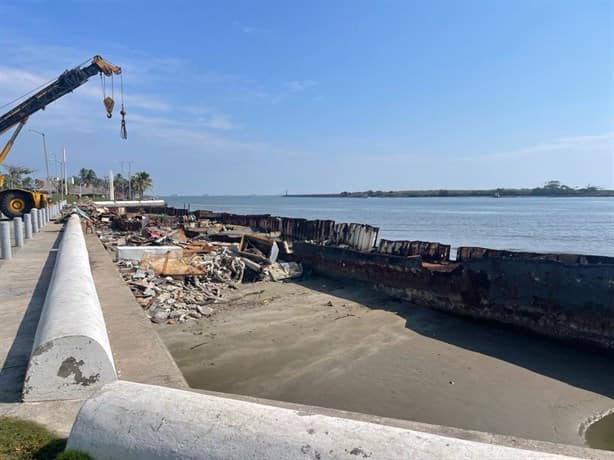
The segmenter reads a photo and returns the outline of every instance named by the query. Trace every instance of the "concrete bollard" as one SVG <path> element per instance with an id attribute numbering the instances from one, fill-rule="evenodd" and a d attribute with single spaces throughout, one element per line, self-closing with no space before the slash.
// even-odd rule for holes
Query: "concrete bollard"
<path id="1" fill-rule="evenodd" d="M 10 234 L 11 232 L 11 226 L 10 222 L 0 222 L 0 257 L 3 259 L 12 259 L 11 242 Z"/>
<path id="2" fill-rule="evenodd" d="M 39 231 L 39 227 L 38 223 L 39 223 L 38 213 L 38 209 L 34 208 L 32 209 L 31 210 L 32 230 L 33 233 L 38 233 Z"/>
<path id="3" fill-rule="evenodd" d="M 21 217 L 17 217 L 13 220 L 14 224 L 15 244 L 16 247 L 23 247 L 24 243 L 24 234 L 23 221 Z"/>
<path id="4" fill-rule="evenodd" d="M 423 459 L 440 458 L 503 459 L 557 459 L 568 458 L 559 455 L 456 438 L 394 426 L 345 418 L 342 413 L 324 415 L 309 407 L 292 409 L 212 395 L 122 381 L 118 381 L 105 386 L 83 404 L 74 423 L 66 448 L 83 451 L 97 460 L 116 459 L 267 459 L 301 460 L 306 459 Z"/>
<path id="5" fill-rule="evenodd" d="M 30 213 L 23 214 L 25 239 L 27 240 L 32 238 L 32 217 Z"/>
<path id="6" fill-rule="evenodd" d="M 23 401 L 30 401 L 80 399 L 89 396 L 100 386 L 117 379 L 113 358 L 106 330 L 106 326 L 90 269 L 88 254 L 79 217 L 74 214 L 66 223 L 53 274 L 44 303 L 35 337 L 23 391 Z"/>

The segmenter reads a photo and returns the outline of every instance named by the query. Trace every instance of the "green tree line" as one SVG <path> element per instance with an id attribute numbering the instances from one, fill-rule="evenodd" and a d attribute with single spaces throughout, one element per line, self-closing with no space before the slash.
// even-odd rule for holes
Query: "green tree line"
<path id="1" fill-rule="evenodd" d="M 478 189 L 444 189 L 422 190 L 407 190 L 389 191 L 373 190 L 354 192 L 346 191 L 336 194 L 287 195 L 291 196 L 328 197 L 343 197 L 356 198 L 379 197 L 451 197 L 474 196 L 497 197 L 546 196 L 614 196 L 614 190 L 609 190 L 596 186 L 590 184 L 584 187 L 573 187 L 563 184 L 560 181 L 552 180 L 545 183 L 543 186 L 531 188 L 510 188 Z"/>
<path id="2" fill-rule="evenodd" d="M 128 178 L 119 173 L 114 176 L 114 188 L 116 192 L 121 198 L 142 199 L 145 194 L 153 188 L 153 180 L 149 173 L 145 171 L 141 171 L 132 175 Z M 14 188 L 19 188 L 41 190 L 45 189 L 45 184 L 43 180 L 33 177 L 34 170 L 23 166 L 3 165 L 4 173 L 4 180 L 3 189 Z M 82 186 L 93 188 L 97 193 L 104 194 L 108 186 L 108 177 L 99 177 L 93 169 L 87 168 L 81 168 L 77 175 L 68 178 L 69 187 L 74 194 L 74 186 Z M 61 179 L 59 180 L 52 179 L 52 189 L 58 192 L 63 184 Z"/>
<path id="3" fill-rule="evenodd" d="M 153 180 L 149 173 L 145 171 L 141 171 L 135 173 L 128 178 L 119 173 L 115 175 L 113 180 L 115 193 L 120 195 L 124 198 L 137 199 L 142 199 L 145 193 L 153 187 Z M 75 179 L 75 185 L 81 185 L 99 187 L 106 185 L 108 178 L 99 178 L 93 169 L 83 168 L 79 170 L 79 174 Z"/>

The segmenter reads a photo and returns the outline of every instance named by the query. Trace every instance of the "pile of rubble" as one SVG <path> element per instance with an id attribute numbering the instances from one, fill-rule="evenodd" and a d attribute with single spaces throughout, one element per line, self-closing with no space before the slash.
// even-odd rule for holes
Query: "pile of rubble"
<path id="1" fill-rule="evenodd" d="M 89 220 L 101 226 L 106 226 L 110 222 L 114 215 L 108 208 L 98 206 L 92 199 L 83 198 L 63 208 L 58 219 L 63 222 L 69 218 L 75 211 L 83 220 Z"/>
<path id="2" fill-rule="evenodd" d="M 225 291 L 236 288 L 243 282 L 277 281 L 302 276 L 302 268 L 299 263 L 278 261 L 279 247 L 275 240 L 256 235 L 243 235 L 239 243 L 210 241 L 208 236 L 188 237 L 183 229 L 151 225 L 151 222 L 138 232 L 103 230 L 97 232 L 102 242 L 111 252 L 115 252 L 119 271 L 131 289 L 138 303 L 146 310 L 152 322 L 171 324 L 212 316 L 215 312 L 215 304 L 225 303 Z"/>
<path id="3" fill-rule="evenodd" d="M 130 287 L 137 301 L 147 312 L 150 319 L 157 323 L 165 323 L 184 322 L 191 317 L 197 319 L 210 316 L 214 313 L 214 309 L 209 305 L 223 302 L 223 291 L 230 288 L 234 288 L 242 280 L 245 267 L 240 258 L 232 255 L 228 249 L 224 248 L 218 251 L 191 257 L 189 266 L 195 268 L 195 273 L 178 278 L 160 275 L 160 266 L 153 266 L 150 258 L 145 257 L 137 264 L 129 260 L 118 260 L 118 266 L 124 279 Z"/>

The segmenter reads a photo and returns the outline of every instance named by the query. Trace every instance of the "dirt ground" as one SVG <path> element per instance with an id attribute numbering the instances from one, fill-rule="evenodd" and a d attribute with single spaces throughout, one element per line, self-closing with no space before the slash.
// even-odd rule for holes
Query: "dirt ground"
<path id="1" fill-rule="evenodd" d="M 582 425 L 589 418 L 614 408 L 614 358 L 593 351 L 497 326 L 448 315 L 394 299 L 363 286 L 314 277 L 299 282 L 246 284 L 230 294 L 228 303 L 216 305 L 216 314 L 212 318 L 156 328 L 192 387 L 210 390 L 353 411 L 383 416 L 583 446 Z"/>

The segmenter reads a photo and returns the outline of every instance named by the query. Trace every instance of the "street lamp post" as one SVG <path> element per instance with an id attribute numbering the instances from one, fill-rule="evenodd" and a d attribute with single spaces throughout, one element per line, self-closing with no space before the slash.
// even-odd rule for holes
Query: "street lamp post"
<path id="1" fill-rule="evenodd" d="M 66 149 L 64 146 L 63 153 L 63 170 L 64 190 L 64 195 L 68 197 L 68 193 L 67 172 L 67 162 Z"/>
<path id="2" fill-rule="evenodd" d="M 135 162 L 132 160 L 126 160 L 124 161 L 120 161 L 122 170 L 122 174 L 124 171 L 124 164 L 125 162 L 128 166 L 128 199 L 131 200 L 132 198 L 132 189 L 131 178 L 131 174 L 132 164 Z"/>
<path id="3" fill-rule="evenodd" d="M 51 195 L 51 188 L 49 170 L 48 154 L 47 153 L 46 140 L 45 133 L 33 129 L 29 129 L 30 132 L 41 135 L 42 139 L 44 156 L 45 161 L 46 175 L 46 180 L 48 195 Z"/>
<path id="4" fill-rule="evenodd" d="M 64 187 L 62 183 L 61 184 L 61 179 L 59 171 L 59 167 L 63 167 L 63 162 L 60 160 L 56 159 L 54 153 L 50 154 L 51 160 L 52 161 L 56 163 L 56 177 L 58 181 L 58 192 L 60 193 L 61 199 L 62 201 L 64 198 Z"/>

